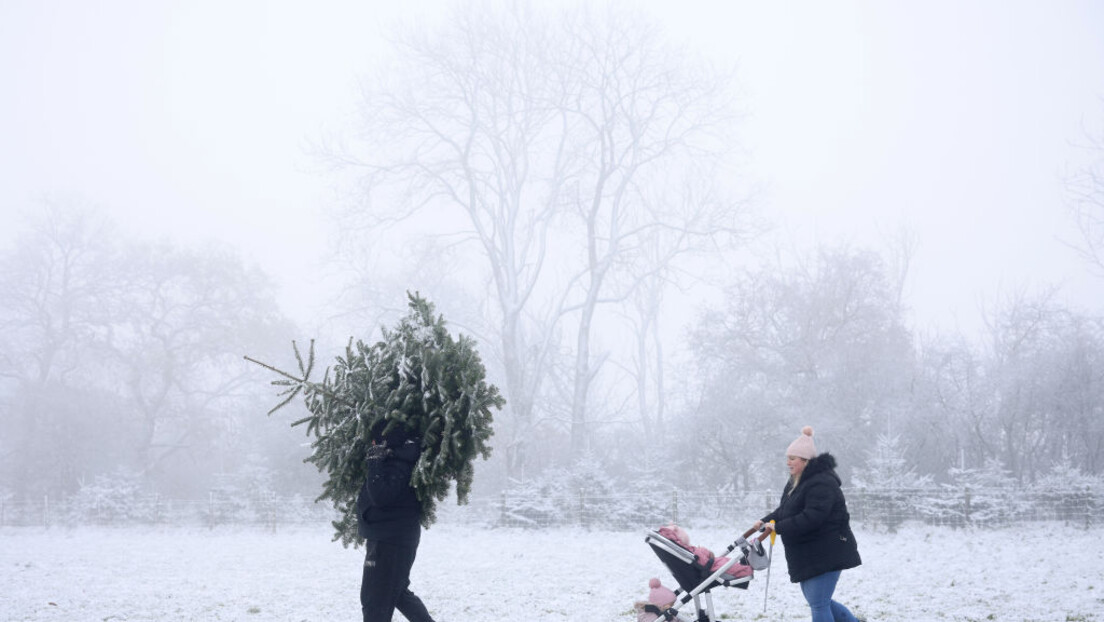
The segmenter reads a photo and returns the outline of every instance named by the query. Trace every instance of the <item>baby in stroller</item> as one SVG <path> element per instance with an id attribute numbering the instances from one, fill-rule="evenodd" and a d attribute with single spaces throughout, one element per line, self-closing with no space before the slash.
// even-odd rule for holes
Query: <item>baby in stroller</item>
<path id="1" fill-rule="evenodd" d="M 649 580 L 649 592 L 648 601 L 635 601 L 634 606 L 634 611 L 637 615 L 636 622 L 654 622 L 662 619 L 663 613 L 674 606 L 677 598 L 675 593 L 663 585 L 657 577 Z M 686 622 L 684 618 L 677 615 L 673 618 L 668 618 L 676 622 Z"/>
<path id="2" fill-rule="evenodd" d="M 754 570 L 764 570 L 770 563 L 761 541 L 765 535 L 746 540 L 755 530 L 750 530 L 730 545 L 725 552 L 726 556 L 715 556 L 709 549 L 691 544 L 689 536 L 684 529 L 675 525 L 669 525 L 647 532 L 645 540 L 670 571 L 681 588 L 671 594 L 670 604 L 664 606 L 651 597 L 656 595 L 656 585 L 651 585 L 650 601 L 653 608 L 647 611 L 655 615 L 654 620 L 679 620 L 678 610 L 693 599 L 698 621 L 707 622 L 715 619 L 711 590 L 717 586 L 745 588 L 753 578 Z M 704 593 L 707 609 L 702 608 L 700 598 Z M 645 620 L 638 613 L 638 620 Z M 659 584 L 658 579 L 653 579 L 654 583 Z"/>
<path id="3" fill-rule="evenodd" d="M 694 561 L 702 569 L 712 572 L 724 567 L 729 560 L 729 557 L 714 557 L 713 551 L 701 546 L 692 545 L 689 536 L 685 530 L 677 525 L 672 524 L 660 528 L 655 532 L 659 535 L 682 547 L 694 555 Z M 722 576 L 726 579 L 733 580 L 753 575 L 753 568 L 745 563 L 729 564 Z M 740 587 L 746 588 L 746 583 L 740 583 Z"/>

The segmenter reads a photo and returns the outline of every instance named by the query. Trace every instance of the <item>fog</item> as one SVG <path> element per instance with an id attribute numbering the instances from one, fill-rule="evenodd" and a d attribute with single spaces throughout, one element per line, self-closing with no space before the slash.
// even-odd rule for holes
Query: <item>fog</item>
<path id="1" fill-rule="evenodd" d="M 827 446 L 847 456 L 846 476 L 886 480 L 878 455 L 906 456 L 900 477 L 958 482 L 946 468 L 997 469 L 1019 485 L 1035 482 L 1061 465 L 1095 477 L 1104 470 L 1104 271 L 1099 247 L 1104 141 L 1104 7 L 1093 2 L 720 3 L 627 2 L 619 6 L 483 3 L 476 10 L 445 2 L 49 2 L 10 0 L 0 6 L 0 230 L 6 303 L 0 313 L 1 496 L 72 495 L 107 474 L 168 495 L 195 497 L 220 486 L 266 486 L 279 493 L 314 490 L 301 432 L 264 413 L 278 401 L 264 374 L 241 361 L 249 353 L 291 370 L 291 342 L 317 338 L 326 363 L 350 338 L 371 340 L 404 309 L 407 290 L 427 294 L 456 331 L 473 335 L 509 405 L 496 418 L 495 454 L 475 492 L 490 493 L 591 459 L 610 477 L 631 472 L 643 450 L 664 439 L 715 438 L 700 459 L 730 464 L 731 472 L 699 483 L 747 489 L 776 483 L 779 453 L 805 423 L 817 426 Z M 465 66 L 491 86 L 471 92 L 523 107 L 465 126 L 442 75 L 464 84 Z M 82 251 L 87 289 L 56 291 L 48 274 L 69 243 Z M 626 56 L 616 69 L 566 61 L 595 40 Z M 634 85 L 609 109 L 589 78 L 612 76 Z M 447 148 L 474 135 L 473 175 Z M 152 293 L 150 282 L 179 283 L 172 305 Z M 562 124 L 523 115 L 552 108 L 563 105 Z M 172 322 L 184 337 L 167 345 L 156 328 Z M 515 219 L 487 220 L 511 199 Z M 609 132 L 586 130 L 601 110 Z M 586 262 L 596 244 L 609 261 Z"/>

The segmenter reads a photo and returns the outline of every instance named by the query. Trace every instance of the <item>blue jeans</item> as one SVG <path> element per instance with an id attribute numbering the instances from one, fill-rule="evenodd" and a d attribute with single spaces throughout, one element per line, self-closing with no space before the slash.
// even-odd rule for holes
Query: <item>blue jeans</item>
<path id="1" fill-rule="evenodd" d="M 856 618 L 846 607 L 831 599 L 841 573 L 840 571 L 831 571 L 801 582 L 800 585 L 804 596 L 812 611 L 812 622 L 857 622 Z"/>

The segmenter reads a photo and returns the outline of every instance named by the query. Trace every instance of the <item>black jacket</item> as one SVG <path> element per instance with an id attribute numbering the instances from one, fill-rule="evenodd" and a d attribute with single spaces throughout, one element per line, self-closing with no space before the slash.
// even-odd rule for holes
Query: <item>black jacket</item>
<path id="1" fill-rule="evenodd" d="M 836 460 L 827 452 L 809 460 L 795 489 L 789 481 L 783 492 L 779 507 L 763 518 L 764 523 L 775 519 L 775 529 L 782 539 L 791 582 L 797 583 L 827 572 L 852 568 L 861 564 L 856 541 L 849 524 L 849 515 L 841 488 L 841 481 L 835 472 Z"/>
<path id="2" fill-rule="evenodd" d="M 415 439 L 394 448 L 387 448 L 384 457 L 367 460 L 367 477 L 357 498 L 358 530 L 359 535 L 369 540 L 399 542 L 417 542 L 420 536 L 421 505 L 410 482 L 414 466 L 420 456 L 420 445 Z"/>

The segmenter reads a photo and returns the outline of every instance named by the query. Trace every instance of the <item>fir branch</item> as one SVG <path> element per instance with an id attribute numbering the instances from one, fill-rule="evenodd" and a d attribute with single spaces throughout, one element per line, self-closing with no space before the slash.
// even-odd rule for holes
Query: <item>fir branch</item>
<path id="1" fill-rule="evenodd" d="M 246 355 L 244 359 L 267 369 L 287 378 L 295 389 L 289 389 L 291 394 L 267 412 L 270 415 L 292 401 L 304 388 L 312 392 L 326 396 L 349 408 L 356 409 L 357 405 L 346 400 L 331 390 L 324 383 L 317 383 L 309 381 L 309 375 L 314 365 L 314 351 L 312 339 L 310 350 L 309 363 L 305 369 L 297 347 L 293 341 L 293 346 L 300 370 L 305 376 L 300 378 L 280 369 Z M 277 379 L 274 384 L 287 382 Z M 285 395 L 286 391 L 279 395 Z"/>

